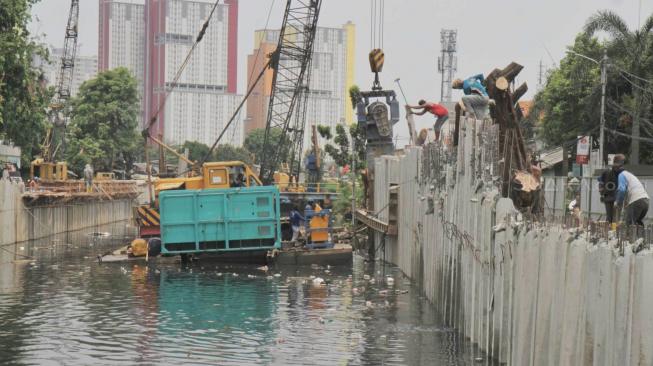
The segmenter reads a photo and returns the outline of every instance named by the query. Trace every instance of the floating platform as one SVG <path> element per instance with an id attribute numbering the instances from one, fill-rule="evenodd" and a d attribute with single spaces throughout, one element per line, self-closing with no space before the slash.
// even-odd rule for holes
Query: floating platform
<path id="1" fill-rule="evenodd" d="M 197 261 L 201 262 L 206 261 L 212 262 L 246 264 L 255 264 L 260 265 L 265 264 L 286 266 L 287 265 L 295 265 L 299 266 L 310 265 L 329 265 L 334 266 L 351 264 L 353 256 L 353 251 L 351 246 L 347 244 L 336 244 L 332 249 L 317 249 L 293 248 L 284 249 L 273 252 L 264 251 L 215 253 L 198 255 L 193 257 L 193 261 Z M 132 257 L 128 256 L 127 251 L 127 245 L 98 257 L 98 261 L 103 263 L 120 262 L 136 262 L 175 263 L 180 262 L 180 256 L 168 256 Z"/>

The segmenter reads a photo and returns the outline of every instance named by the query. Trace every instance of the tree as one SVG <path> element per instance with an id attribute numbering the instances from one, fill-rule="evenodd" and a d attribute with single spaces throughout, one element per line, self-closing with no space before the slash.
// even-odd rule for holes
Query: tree
<path id="1" fill-rule="evenodd" d="M 1 2 L 0 11 L 0 139 L 8 139 L 22 148 L 22 166 L 27 167 L 33 156 L 40 152 L 40 146 L 47 130 L 47 120 L 46 111 L 52 94 L 46 89 L 42 71 L 33 66 L 33 60 L 39 58 L 47 61 L 48 56 L 45 48 L 37 44 L 31 37 L 27 27 L 31 18 L 30 11 L 32 6 L 38 0 L 9 0 Z"/>
<path id="2" fill-rule="evenodd" d="M 80 172 L 85 163 L 91 163 L 96 171 L 111 171 L 119 166 L 122 160 L 126 161 L 127 166 L 122 168 L 128 169 L 131 165 L 142 147 L 143 139 L 137 132 L 137 125 L 139 110 L 139 101 L 137 89 L 137 81 L 126 68 L 121 67 L 100 73 L 95 78 L 84 82 L 81 86 L 77 97 L 72 100 L 72 119 L 68 135 L 67 160 L 73 169 Z"/>
<path id="3" fill-rule="evenodd" d="M 262 155 L 263 156 L 274 153 L 274 147 L 280 145 L 284 145 L 280 152 L 283 157 L 287 157 L 290 149 L 289 144 L 284 142 L 283 133 L 281 129 L 277 128 L 273 128 L 270 132 L 269 146 L 264 146 L 265 132 L 265 128 L 260 129 L 255 129 L 250 132 L 244 141 L 243 146 L 248 151 L 254 156 L 254 163 L 260 163 Z M 273 167 L 276 171 L 279 167 Z M 280 159 L 281 163 L 285 159 Z"/>
<path id="4" fill-rule="evenodd" d="M 625 74 L 620 75 L 628 79 L 632 87 L 631 93 L 633 97 L 632 139 L 630 157 L 631 164 L 639 164 L 640 150 L 641 123 L 648 120 L 652 108 L 651 96 L 653 92 L 653 84 L 650 80 L 653 75 L 653 13 L 646 19 L 640 29 L 630 31 L 625 21 L 614 12 L 605 10 L 598 12 L 588 19 L 584 29 L 586 36 L 593 36 L 599 31 L 607 32 L 611 40 L 606 44 L 609 57 L 614 61 L 616 68 L 621 68 Z"/>
<path id="5" fill-rule="evenodd" d="M 232 145 L 226 144 L 220 144 L 216 149 L 214 153 L 214 161 L 241 161 L 250 166 L 253 162 L 252 153 L 243 147 L 237 147 Z"/>
<path id="6" fill-rule="evenodd" d="M 209 152 L 210 147 L 203 143 L 194 141 L 185 141 L 179 150 L 183 154 L 186 148 L 189 152 L 188 158 L 192 161 L 200 162 L 206 157 Z M 211 155 L 206 159 L 211 162 Z"/>
<path id="7" fill-rule="evenodd" d="M 342 167 L 352 164 L 352 160 L 351 141 L 354 140 L 357 155 L 356 158 L 356 170 L 364 169 L 366 165 L 366 143 L 364 135 L 364 130 L 355 124 L 347 126 L 339 123 L 336 127 L 336 134 L 333 140 L 334 144 L 328 143 L 324 146 L 324 151 L 333 159 L 337 166 Z M 321 136 L 329 142 L 331 139 L 331 131 L 329 126 L 318 126 L 318 130 Z"/>
<path id="8" fill-rule="evenodd" d="M 598 66 L 590 61 L 574 55 L 567 55 L 560 63 L 560 67 L 549 74 L 545 86 L 534 98 L 534 105 L 524 123 L 539 126 L 538 136 L 547 144 L 556 146 L 574 139 L 579 135 L 595 130 L 598 125 L 600 97 L 600 71 Z M 572 51 L 597 59 L 601 58 L 601 46 L 596 39 L 580 34 L 576 38 Z"/>

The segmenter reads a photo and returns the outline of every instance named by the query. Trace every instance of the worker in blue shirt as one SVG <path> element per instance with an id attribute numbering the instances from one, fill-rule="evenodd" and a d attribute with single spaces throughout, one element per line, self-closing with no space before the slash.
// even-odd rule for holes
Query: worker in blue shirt
<path id="1" fill-rule="evenodd" d="M 292 237 L 291 241 L 292 243 L 296 243 L 299 237 L 300 232 L 301 222 L 305 220 L 305 218 L 301 215 L 296 206 L 293 206 L 293 207 L 290 214 L 290 221 L 293 234 Z"/>
<path id="2" fill-rule="evenodd" d="M 643 221 L 647 214 L 649 207 L 649 198 L 648 194 L 640 180 L 635 175 L 624 169 L 625 157 L 623 154 L 618 154 L 614 157 L 613 168 L 618 175 L 618 184 L 616 196 L 617 211 L 623 209 L 625 213 L 625 224 L 632 225 L 644 226 Z"/>
<path id="3" fill-rule="evenodd" d="M 452 89 L 462 89 L 464 94 L 459 103 L 455 107 L 456 115 L 454 137 L 454 146 L 457 146 L 460 120 L 460 117 L 464 111 L 469 117 L 482 120 L 489 114 L 489 105 L 493 103 L 489 97 L 486 89 L 483 84 L 484 78 L 483 74 L 478 74 L 463 80 L 457 79 L 452 82 Z"/>

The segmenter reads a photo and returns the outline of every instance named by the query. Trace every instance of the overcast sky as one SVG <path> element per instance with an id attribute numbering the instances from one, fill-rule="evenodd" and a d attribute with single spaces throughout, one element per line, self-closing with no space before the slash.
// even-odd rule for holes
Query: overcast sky
<path id="1" fill-rule="evenodd" d="M 439 32 L 443 28 L 458 30 L 458 76 L 462 77 L 481 72 L 486 74 L 496 67 L 503 67 L 513 60 L 525 66 L 518 80 L 528 82 L 530 92 L 524 99 L 531 97 L 537 86 L 540 60 L 548 68 L 554 67 L 563 56 L 567 45 L 571 44 L 589 16 L 599 10 L 610 9 L 621 15 L 632 29 L 638 26 L 640 12 L 642 21 L 653 12 L 653 0 L 394 0 L 386 0 L 385 43 L 386 62 L 381 80 L 385 88 L 395 87 L 393 80 L 399 77 L 408 98 L 413 102 L 421 98 L 435 100 L 440 99 L 440 80 L 437 70 L 437 58 L 440 48 Z M 340 26 L 350 20 L 357 25 L 357 44 L 356 83 L 363 89 L 369 89 L 372 79 L 367 58 L 370 47 L 370 0 L 324 0 L 319 24 L 323 26 Z M 246 56 L 253 51 L 253 30 L 264 27 L 270 5 L 274 3 L 269 27 L 278 27 L 282 19 L 285 0 L 240 0 L 239 29 L 239 93 L 245 93 Z M 30 28 L 34 34 L 44 34 L 44 42 L 61 47 L 68 13 L 69 0 L 42 0 L 33 8 L 34 20 Z M 98 0 L 82 0 L 80 7 L 80 53 L 84 55 L 97 55 L 98 26 Z M 430 126 L 432 121 L 423 116 L 418 122 L 418 128 Z M 404 137 L 407 130 L 402 125 L 399 130 Z M 459 95 L 454 90 L 454 99 Z"/>

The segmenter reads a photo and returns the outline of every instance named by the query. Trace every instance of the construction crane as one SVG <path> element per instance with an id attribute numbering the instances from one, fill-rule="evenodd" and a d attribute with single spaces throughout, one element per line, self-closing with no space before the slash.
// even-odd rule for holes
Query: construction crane
<path id="1" fill-rule="evenodd" d="M 71 91 L 75 62 L 78 34 L 79 0 L 72 0 L 70 6 L 68 20 L 65 32 L 64 45 L 60 68 L 57 78 L 54 96 L 49 106 L 49 118 L 51 125 L 48 130 L 42 146 L 41 158 L 32 162 L 32 173 L 36 167 L 40 172 L 41 179 L 52 180 L 66 180 L 67 168 L 65 163 L 55 163 L 57 157 L 62 155 L 65 143 L 65 131 L 67 123 L 67 117 L 64 109 L 68 100 L 71 96 Z"/>
<path id="2" fill-rule="evenodd" d="M 267 114 L 264 146 L 269 147 L 271 151 L 260 158 L 260 177 L 264 184 L 271 184 L 274 179 L 275 170 L 281 162 L 290 162 L 290 174 L 298 174 L 301 159 L 305 120 L 306 100 L 308 94 L 309 70 L 313 53 L 313 47 L 322 0 L 288 0 L 280 33 L 277 49 L 271 56 L 270 65 L 273 69 L 272 87 Z M 282 139 L 279 144 L 271 140 L 272 132 L 275 128 L 281 130 Z M 301 104 L 298 114 L 293 122 L 293 116 L 298 104 Z"/>

